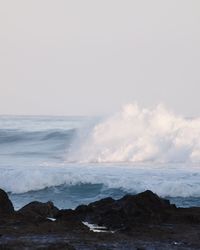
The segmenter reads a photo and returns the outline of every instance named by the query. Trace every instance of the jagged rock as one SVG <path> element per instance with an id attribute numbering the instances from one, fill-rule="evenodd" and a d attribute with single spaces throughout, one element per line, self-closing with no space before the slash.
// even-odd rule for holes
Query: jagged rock
<path id="1" fill-rule="evenodd" d="M 110 228 L 121 228 L 128 227 L 137 223 L 160 223 L 168 219 L 169 214 L 167 212 L 168 210 L 172 210 L 177 208 L 175 206 L 170 204 L 169 201 L 158 197 L 157 195 L 150 191 L 146 191 L 136 195 L 127 195 L 117 201 L 111 198 L 107 198 L 90 204 L 87 206 L 80 205 L 82 206 L 77 207 L 75 211 L 79 217 L 86 221 L 106 226 Z"/>
<path id="2" fill-rule="evenodd" d="M 18 211 L 5 216 L 0 214 L 0 248 L 4 249 L 143 249 L 180 249 L 200 249 L 199 237 L 200 225 L 200 207 L 186 208 L 177 208 L 167 200 L 160 198 L 155 194 L 150 191 L 146 191 L 137 195 L 127 195 L 117 200 L 110 198 L 106 198 L 86 205 L 82 205 L 73 210 L 71 209 L 59 210 L 54 206 L 52 202 L 43 203 L 39 202 L 32 202 Z M 105 226 L 109 229 L 113 229 L 111 233 L 108 229 L 102 233 L 95 233 L 89 230 L 89 224 L 83 225 L 82 221 L 89 222 L 100 225 Z M 5 192 L 0 190 L 0 204 L 5 204 L 8 198 Z M 55 221 L 48 220 L 46 217 L 55 217 Z M 12 206 L 10 211 L 14 211 Z"/>
<path id="3" fill-rule="evenodd" d="M 59 210 L 58 208 L 54 206 L 53 202 L 50 201 L 45 203 L 40 202 L 36 201 L 35 201 L 28 204 L 21 208 L 18 212 L 19 213 L 26 216 L 38 218 L 45 218 L 49 217 L 54 218 L 58 214 Z"/>
<path id="4" fill-rule="evenodd" d="M 73 221 L 71 222 L 79 220 L 74 210 L 70 209 L 60 209 L 56 216 L 57 221 L 58 220 L 62 220 Z"/>
<path id="5" fill-rule="evenodd" d="M 14 208 L 12 203 L 9 198 L 7 194 L 4 190 L 0 189 L 0 214 L 10 214 L 14 212 Z"/>

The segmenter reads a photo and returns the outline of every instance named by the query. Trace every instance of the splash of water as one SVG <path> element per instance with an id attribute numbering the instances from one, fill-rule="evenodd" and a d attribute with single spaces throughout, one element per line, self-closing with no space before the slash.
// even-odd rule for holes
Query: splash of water
<path id="1" fill-rule="evenodd" d="M 80 140 L 78 144 L 79 144 L 71 155 L 72 160 L 83 162 L 159 162 L 163 163 L 170 162 L 200 162 L 200 118 L 188 119 L 176 115 L 166 109 L 163 105 L 159 105 L 151 109 L 141 108 L 136 104 L 130 104 L 123 107 L 122 110 L 114 115 L 94 126 L 88 135 Z"/>

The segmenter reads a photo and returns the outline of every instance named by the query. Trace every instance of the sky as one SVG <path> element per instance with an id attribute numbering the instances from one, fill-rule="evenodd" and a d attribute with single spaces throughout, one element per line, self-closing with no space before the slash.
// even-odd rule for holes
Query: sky
<path id="1" fill-rule="evenodd" d="M 0 114 L 33 115 L 90 115 L 107 114 L 117 110 L 124 104 L 134 102 L 146 107 L 162 103 L 176 112 L 185 116 L 200 116 L 200 0 L 194 0 L 65 0 L 0 0 Z"/>

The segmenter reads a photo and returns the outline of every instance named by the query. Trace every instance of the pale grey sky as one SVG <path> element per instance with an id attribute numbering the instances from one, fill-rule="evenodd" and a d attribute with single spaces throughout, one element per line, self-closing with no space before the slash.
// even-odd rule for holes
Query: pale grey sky
<path id="1" fill-rule="evenodd" d="M 200 115 L 200 0 L 194 0 L 70 0 L 0 0 L 0 114 L 9 114 L 84 115 L 90 115 L 108 113 L 117 109 L 124 104 L 136 101 L 143 106 L 147 106 L 162 102 L 166 104 L 171 109 L 186 116 Z"/>

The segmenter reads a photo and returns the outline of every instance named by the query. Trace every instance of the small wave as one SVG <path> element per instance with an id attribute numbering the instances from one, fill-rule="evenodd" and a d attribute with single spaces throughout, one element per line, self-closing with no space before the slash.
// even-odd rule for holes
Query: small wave
<path id="1" fill-rule="evenodd" d="M 75 129 L 65 130 L 55 131 L 57 130 L 38 131 L 26 131 L 16 130 L 4 129 L 0 129 L 0 144 L 16 143 L 29 142 L 38 141 L 57 140 L 65 140 L 72 137 L 75 133 Z"/>
<path id="2" fill-rule="evenodd" d="M 61 140 L 59 139 L 63 139 L 63 136 L 66 140 L 67 137 L 73 137 L 73 134 L 74 136 L 76 130 L 74 129 L 69 129 L 71 130 L 63 131 L 55 131 L 49 132 L 45 135 L 43 136 L 42 140 L 56 139 Z"/>
<path id="3" fill-rule="evenodd" d="M 23 134 L 23 133 L 16 130 L 2 129 L 0 131 L 0 144 L 9 143 L 16 142 L 24 140 L 28 140 L 27 136 Z"/>

